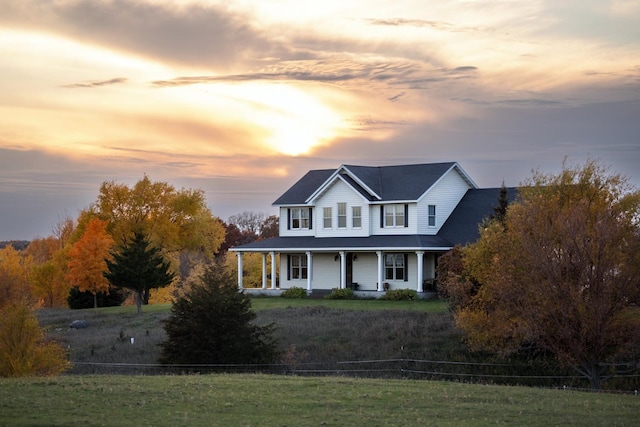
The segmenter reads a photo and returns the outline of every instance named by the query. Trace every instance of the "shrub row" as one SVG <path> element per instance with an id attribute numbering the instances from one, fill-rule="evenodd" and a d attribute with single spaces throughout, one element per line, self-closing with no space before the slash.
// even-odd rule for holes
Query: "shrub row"
<path id="1" fill-rule="evenodd" d="M 393 289 L 395 290 L 390 290 L 386 292 L 382 299 L 389 300 L 414 300 L 418 299 L 418 295 L 416 290 L 410 289 Z"/>

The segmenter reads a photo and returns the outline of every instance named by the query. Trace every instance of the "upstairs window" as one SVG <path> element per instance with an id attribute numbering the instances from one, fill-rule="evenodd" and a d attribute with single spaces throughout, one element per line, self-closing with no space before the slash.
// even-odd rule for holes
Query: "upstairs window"
<path id="1" fill-rule="evenodd" d="M 291 208 L 289 211 L 290 220 L 289 223 L 289 228 L 295 230 L 310 229 L 310 208 Z"/>
<path id="2" fill-rule="evenodd" d="M 404 204 L 394 204 L 392 205 L 384 205 L 381 211 L 381 227 L 385 228 L 406 227 L 408 226 L 408 205 Z"/>
<path id="3" fill-rule="evenodd" d="M 436 205 L 428 205 L 428 226 L 431 227 L 435 227 L 436 225 Z"/>
<path id="4" fill-rule="evenodd" d="M 346 203 L 339 203 L 337 204 L 338 212 L 338 228 L 346 228 L 347 224 Z"/>
<path id="5" fill-rule="evenodd" d="M 385 280 L 400 280 L 407 281 L 407 272 L 406 270 L 407 258 L 406 254 L 385 254 Z"/>
<path id="6" fill-rule="evenodd" d="M 360 206 L 353 206 L 352 209 L 352 227 L 355 228 L 360 228 L 362 227 L 362 223 L 361 208 Z"/>
<path id="7" fill-rule="evenodd" d="M 332 228 L 332 208 L 330 207 L 327 207 L 323 208 L 323 228 L 328 229 Z"/>

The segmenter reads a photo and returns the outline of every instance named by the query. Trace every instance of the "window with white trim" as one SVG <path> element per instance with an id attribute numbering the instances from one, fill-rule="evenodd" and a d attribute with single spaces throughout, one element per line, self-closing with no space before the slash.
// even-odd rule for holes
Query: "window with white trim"
<path id="1" fill-rule="evenodd" d="M 307 255 L 290 255 L 290 276 L 291 280 L 298 280 L 307 279 L 308 275 L 307 260 Z"/>
<path id="2" fill-rule="evenodd" d="M 385 280 L 405 280 L 406 274 L 405 254 L 385 254 Z"/>
<path id="3" fill-rule="evenodd" d="M 431 227 L 435 227 L 436 225 L 436 205 L 428 205 L 428 226 Z"/>
<path id="4" fill-rule="evenodd" d="M 347 224 L 346 203 L 338 203 L 337 206 L 338 224 L 338 228 L 346 228 Z"/>
<path id="5" fill-rule="evenodd" d="M 309 208 L 291 208 L 291 229 L 309 229 Z"/>
<path id="6" fill-rule="evenodd" d="M 359 206 L 353 206 L 352 209 L 352 227 L 355 228 L 361 228 L 362 226 L 362 222 L 361 207 Z"/>
<path id="7" fill-rule="evenodd" d="M 405 205 L 401 204 L 395 204 L 391 205 L 384 205 L 384 227 L 392 228 L 393 227 L 405 227 Z"/>
<path id="8" fill-rule="evenodd" d="M 332 208 L 330 207 L 324 207 L 323 210 L 323 228 L 328 229 L 332 228 Z"/>

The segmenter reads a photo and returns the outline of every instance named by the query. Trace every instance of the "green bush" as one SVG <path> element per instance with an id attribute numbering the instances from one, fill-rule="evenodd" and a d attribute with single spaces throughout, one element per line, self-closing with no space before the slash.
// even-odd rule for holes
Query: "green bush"
<path id="1" fill-rule="evenodd" d="M 325 295 L 324 298 L 327 299 L 350 299 L 354 298 L 354 293 L 352 289 L 346 288 L 345 289 L 333 288 L 330 294 Z"/>
<path id="2" fill-rule="evenodd" d="M 308 295 L 306 289 L 305 289 L 298 287 L 293 287 L 284 291 L 281 295 L 281 297 L 286 298 L 307 298 Z"/>
<path id="3" fill-rule="evenodd" d="M 417 291 L 412 289 L 393 289 L 395 290 L 390 290 L 386 292 L 382 299 L 389 300 L 416 300 L 418 297 Z"/>

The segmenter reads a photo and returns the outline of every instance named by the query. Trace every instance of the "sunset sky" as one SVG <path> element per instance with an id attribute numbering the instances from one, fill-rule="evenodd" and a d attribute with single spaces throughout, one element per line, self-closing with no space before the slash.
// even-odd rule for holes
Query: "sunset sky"
<path id="1" fill-rule="evenodd" d="M 412 1 L 338 0 L 311 1 L 295 0 L 2 0 L 0 19 L 0 240 L 44 238 L 63 217 L 75 217 L 97 197 L 100 184 L 108 179 L 131 185 L 147 174 L 152 180 L 204 191 L 213 214 L 224 219 L 244 210 L 274 213 L 271 203 L 309 169 L 334 168 L 342 164 L 379 165 L 457 161 L 481 187 L 516 186 L 537 169 L 552 173 L 559 171 L 565 156 L 572 165 L 593 157 L 640 187 L 640 0 L 420 0 Z"/>

